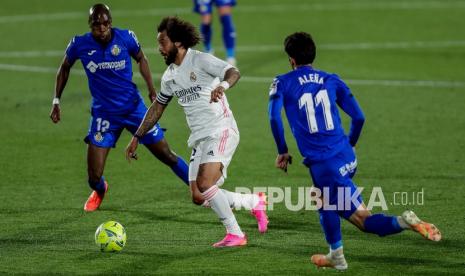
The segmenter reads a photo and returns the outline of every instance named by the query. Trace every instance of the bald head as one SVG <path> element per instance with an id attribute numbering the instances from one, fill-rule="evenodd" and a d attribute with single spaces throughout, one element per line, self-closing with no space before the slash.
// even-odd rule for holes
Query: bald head
<path id="1" fill-rule="evenodd" d="M 100 3 L 92 6 L 89 11 L 89 17 L 88 22 L 91 27 L 94 22 L 98 22 L 102 19 L 111 23 L 112 18 L 111 15 L 109 7 L 104 4 Z"/>
<path id="2" fill-rule="evenodd" d="M 98 41 L 102 43 L 108 43 L 111 39 L 111 27 L 112 19 L 109 7 L 104 4 L 96 4 L 90 8 L 89 13 L 89 17 L 88 21 L 91 32 L 94 38 Z"/>

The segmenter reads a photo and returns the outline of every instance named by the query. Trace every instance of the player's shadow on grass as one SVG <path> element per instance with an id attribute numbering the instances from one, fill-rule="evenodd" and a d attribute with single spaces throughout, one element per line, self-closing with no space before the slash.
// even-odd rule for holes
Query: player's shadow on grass
<path id="1" fill-rule="evenodd" d="M 284 245 L 283 243 L 277 244 L 268 244 L 265 242 L 256 247 L 264 250 L 267 252 L 276 252 L 277 254 L 288 255 L 292 255 L 297 258 L 301 258 L 305 256 L 310 256 L 310 252 L 321 252 L 322 248 L 321 244 L 317 244 L 309 242 L 296 243 L 288 244 Z"/>
<path id="2" fill-rule="evenodd" d="M 18 230 L 11 238 L 5 239 L 0 240 L 0 245 L 2 242 L 2 240 L 12 240 L 21 241 L 25 242 L 29 240 L 37 242 L 37 239 L 24 239 L 24 237 L 28 237 L 33 233 L 37 234 L 43 233 L 46 235 L 50 235 L 51 232 L 50 229 L 54 229 L 60 225 L 64 225 L 75 222 L 75 221 L 81 219 L 85 215 L 81 208 L 63 208 L 59 211 L 66 211 L 66 213 L 59 216 L 55 214 L 49 215 L 39 214 L 35 215 L 34 220 L 29 221 L 32 223 L 30 224 L 25 224 L 25 226 L 34 226 L 32 227 L 28 227 L 24 229 Z M 58 210 L 55 208 L 37 208 L 32 211 L 28 209 L 24 210 L 24 212 L 34 213 L 34 214 L 42 212 L 50 212 L 54 213 Z M 9 210 L 8 214 L 13 214 L 18 210 Z M 40 223 L 35 224 L 34 221 L 35 220 L 40 221 Z M 39 239 L 40 242 L 48 240 L 46 239 Z M 51 238 L 50 241 L 54 241 Z"/>
<path id="3" fill-rule="evenodd" d="M 4 249 L 12 246 L 16 248 L 18 246 L 37 246 L 42 247 L 40 246 L 47 245 L 56 244 L 59 242 L 55 239 L 51 239 L 47 238 L 46 239 L 40 238 L 34 237 L 36 238 L 0 238 L 0 248 L 4 248 Z M 66 238 L 61 241 L 66 242 Z"/>
<path id="4" fill-rule="evenodd" d="M 399 265 L 409 267 L 413 266 L 420 267 L 426 267 L 436 269 L 437 275 L 444 274 L 444 268 L 453 269 L 458 269 L 463 270 L 464 266 L 463 260 L 461 263 L 457 262 L 451 262 L 444 258 L 420 258 L 401 256 L 387 256 L 385 255 L 381 256 L 377 256 L 372 254 L 368 255 L 362 255 L 355 252 L 351 252 L 348 256 L 349 261 L 356 261 L 360 263 L 368 262 L 371 264 L 378 264 L 382 265 L 391 264 L 395 266 Z"/>
<path id="5" fill-rule="evenodd" d="M 197 259 L 201 256 L 210 256 L 213 263 L 216 256 L 223 258 L 227 255 L 243 254 L 241 251 L 245 248 L 225 248 L 221 249 L 213 248 L 210 244 L 206 243 L 203 250 L 197 247 L 181 252 L 178 250 L 173 250 L 171 254 L 167 253 L 158 253 L 154 250 L 141 252 L 142 251 L 130 250 L 126 249 L 123 251 L 115 254 L 113 253 L 103 253 L 96 251 L 83 254 L 76 258 L 77 261 L 84 261 L 93 260 L 97 262 L 104 261 L 113 263 L 112 267 L 103 272 L 99 271 L 99 274 L 110 274 L 114 275 L 116 271 L 119 273 L 142 274 L 146 274 L 146 270 L 149 266 L 151 273 L 155 273 L 162 267 L 176 267 L 172 262 L 184 261 L 190 259 Z M 124 259 L 123 265 L 117 267 L 111 260 L 115 260 Z M 129 262 L 128 259 L 135 260 Z M 156 245 L 154 245 L 154 249 L 156 249 Z M 136 270 L 140 267 L 140 271 Z"/>
<path id="6" fill-rule="evenodd" d="M 177 215 L 169 214 L 171 215 L 166 215 L 158 214 L 156 210 L 152 211 L 148 211 L 137 209 L 139 210 L 121 209 L 117 209 L 107 208 L 101 211 L 121 212 L 128 213 L 135 216 L 135 217 L 139 217 L 147 221 L 169 221 L 183 223 L 198 225 L 200 224 L 205 225 L 217 225 L 220 223 L 216 220 L 213 220 L 208 218 L 204 219 L 193 219 L 189 217 L 189 213 Z"/>
<path id="7" fill-rule="evenodd" d="M 437 242 L 429 241 L 419 235 L 419 234 L 412 231 L 408 231 L 406 230 L 400 234 L 383 237 L 380 237 L 374 234 L 368 233 L 363 232 L 359 230 L 354 226 L 352 227 L 342 229 L 343 238 L 345 237 L 346 240 L 359 240 L 363 239 L 365 240 L 369 239 L 371 243 L 380 245 L 387 243 L 400 243 L 406 246 L 413 247 L 420 247 L 425 250 L 430 250 L 434 251 L 439 249 L 437 248 L 446 249 L 455 249 L 461 252 L 465 251 L 464 239 L 451 238 L 443 235 L 442 241 Z"/>
<path id="8" fill-rule="evenodd" d="M 321 227 L 318 222 L 318 220 L 312 217 L 313 213 L 308 213 L 303 215 L 298 213 L 292 212 L 287 213 L 289 214 L 277 213 L 275 216 L 272 211 L 267 213 L 270 219 L 269 228 L 275 230 L 283 230 L 297 232 L 317 231 L 321 231 Z"/>
<path id="9" fill-rule="evenodd" d="M 437 250 L 439 247 L 443 249 L 456 249 L 461 252 L 465 251 L 464 239 L 454 239 L 447 237 L 443 237 L 441 241 L 437 242 L 430 241 L 423 238 L 416 233 L 412 233 L 411 231 L 406 232 L 408 233 L 403 233 L 399 235 L 405 235 L 405 237 L 400 236 L 402 244 L 413 246 L 420 246 L 426 249 Z"/>

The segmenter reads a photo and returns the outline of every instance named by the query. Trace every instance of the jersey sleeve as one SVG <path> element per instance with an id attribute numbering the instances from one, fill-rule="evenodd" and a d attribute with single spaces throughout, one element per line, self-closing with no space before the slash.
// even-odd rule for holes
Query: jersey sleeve
<path id="1" fill-rule="evenodd" d="M 224 78 L 224 74 L 225 76 L 226 71 L 233 67 L 233 66 L 226 62 L 210 54 L 206 53 L 202 53 L 197 56 L 197 65 L 201 67 L 203 70 L 209 74 L 214 77 L 219 77 L 222 81 Z"/>
<path id="2" fill-rule="evenodd" d="M 73 37 L 70 41 L 65 52 L 67 58 L 69 63 L 72 64 L 79 58 L 78 53 L 78 47 L 76 42 L 77 38 L 78 37 Z"/>
<path id="3" fill-rule="evenodd" d="M 279 79 L 275 78 L 272 83 L 270 89 L 269 96 L 270 94 L 269 102 L 269 106 L 268 111 L 270 124 L 272 132 L 277 148 L 279 154 L 283 154 L 288 152 L 287 144 L 285 140 L 284 131 L 281 115 L 281 111 L 283 106 L 283 86 Z"/>
<path id="4" fill-rule="evenodd" d="M 135 56 L 138 54 L 141 48 L 136 35 L 133 31 L 129 30 L 128 30 L 127 46 L 129 54 L 134 57 Z"/>
<path id="5" fill-rule="evenodd" d="M 352 93 L 349 87 L 341 80 L 335 75 L 334 79 L 336 86 L 336 94 L 337 98 L 336 101 L 343 111 L 351 117 L 351 126 L 349 134 L 349 142 L 351 146 L 355 146 L 359 138 L 365 119 L 365 117 L 358 103 Z"/>
<path id="6" fill-rule="evenodd" d="M 171 100 L 173 97 L 173 93 L 168 84 L 168 81 L 164 80 L 162 78 L 160 91 L 157 94 L 156 101 L 161 104 L 164 105 L 168 105 L 168 104 Z"/>

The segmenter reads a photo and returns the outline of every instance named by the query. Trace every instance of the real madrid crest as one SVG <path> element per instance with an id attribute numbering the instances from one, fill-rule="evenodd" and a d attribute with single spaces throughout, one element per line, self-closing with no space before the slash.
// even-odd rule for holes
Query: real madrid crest
<path id="1" fill-rule="evenodd" d="M 190 79 L 193 83 L 194 82 L 198 79 L 197 78 L 194 72 L 191 72 L 190 75 Z"/>
<path id="2" fill-rule="evenodd" d="M 102 142 L 104 138 L 101 133 L 102 132 L 97 132 L 94 134 L 94 138 L 96 142 Z"/>
<path id="3" fill-rule="evenodd" d="M 121 50 L 119 46 L 115 44 L 111 49 L 111 52 L 113 56 L 118 56 L 120 54 Z"/>

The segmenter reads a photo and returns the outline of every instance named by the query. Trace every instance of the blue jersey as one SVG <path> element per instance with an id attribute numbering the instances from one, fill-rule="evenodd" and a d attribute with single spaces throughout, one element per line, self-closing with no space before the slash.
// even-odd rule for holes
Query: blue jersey
<path id="1" fill-rule="evenodd" d="M 293 134 L 297 142 L 299 150 L 304 157 L 304 162 L 307 166 L 313 161 L 319 161 L 328 159 L 334 156 L 350 144 L 354 146 L 358 140 L 364 120 L 364 116 L 347 85 L 336 75 L 313 69 L 309 66 L 302 66 L 288 73 L 275 78 L 270 91 L 270 98 L 269 113 L 273 134 L 277 144 L 279 153 L 286 153 L 287 151 L 280 113 L 283 105 Z M 352 119 L 351 131 L 348 137 L 345 135 L 337 106 L 341 107 Z"/>
<path id="2" fill-rule="evenodd" d="M 95 112 L 101 112 L 111 114 L 123 114 L 135 108 L 138 102 L 142 99 L 138 91 L 136 86 L 132 81 L 132 77 L 133 73 L 132 68 L 131 57 L 135 57 L 140 52 L 140 46 L 135 35 L 132 31 L 112 28 L 112 37 L 110 42 L 104 45 L 96 41 L 90 32 L 80 36 L 75 36 L 69 44 L 66 53 L 68 61 L 72 64 L 78 59 L 80 59 L 88 78 L 88 84 L 92 97 L 92 110 Z"/>

